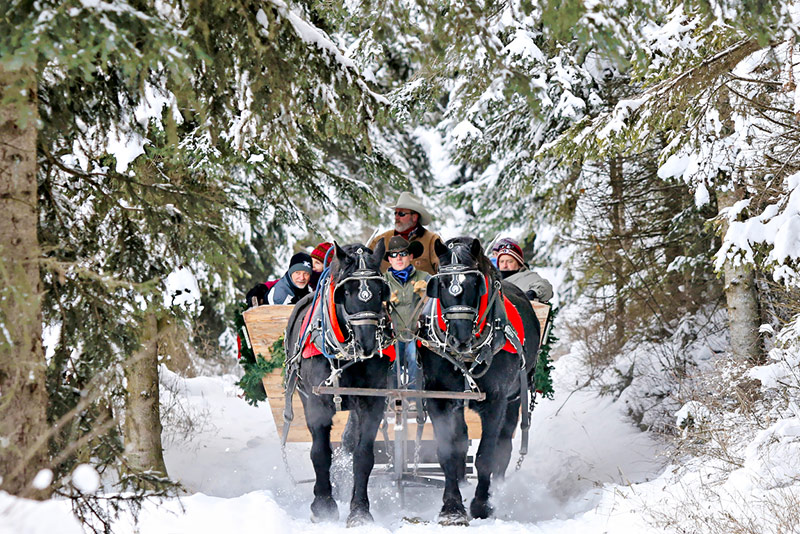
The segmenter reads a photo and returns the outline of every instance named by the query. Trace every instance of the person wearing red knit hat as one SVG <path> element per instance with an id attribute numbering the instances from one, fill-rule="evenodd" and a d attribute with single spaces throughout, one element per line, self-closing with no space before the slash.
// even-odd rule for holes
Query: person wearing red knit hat
<path id="1" fill-rule="evenodd" d="M 312 289 L 316 289 L 319 280 L 322 272 L 331 262 L 333 253 L 327 254 L 329 250 L 332 248 L 333 244 L 329 242 L 320 242 L 311 253 L 312 263 L 312 269 L 313 269 L 309 283 Z M 327 255 L 327 263 L 325 260 Z"/>

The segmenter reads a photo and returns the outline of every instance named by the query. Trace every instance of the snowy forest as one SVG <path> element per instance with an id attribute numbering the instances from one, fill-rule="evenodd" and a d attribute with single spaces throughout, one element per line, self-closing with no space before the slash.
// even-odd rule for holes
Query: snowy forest
<path id="1" fill-rule="evenodd" d="M 0 509 L 0 533 L 83 532 L 332 532 L 346 525 L 310 523 L 311 484 L 292 484 L 265 401 L 253 407 L 241 392 L 236 317 L 252 284 L 282 277 L 293 254 L 325 241 L 360 244 L 392 226 L 391 205 L 402 191 L 414 192 L 434 215 L 430 228 L 446 239 L 467 234 L 487 246 L 502 235 L 518 240 L 531 267 L 553 282 L 555 341 L 550 348 L 554 394 L 538 401 L 531 428 L 531 452 L 522 469 L 494 491 L 496 517 L 474 521 L 466 528 L 495 533 L 781 533 L 800 532 L 800 128 L 800 4 L 788 0 L 596 1 L 570 0 L 339 1 L 335 0 L 1 0 L 0 5 Z M 410 497 L 403 511 L 389 488 L 371 487 L 376 522 L 362 532 L 438 532 L 439 490 Z M 286 449 L 298 478 L 312 473 L 307 448 Z"/>

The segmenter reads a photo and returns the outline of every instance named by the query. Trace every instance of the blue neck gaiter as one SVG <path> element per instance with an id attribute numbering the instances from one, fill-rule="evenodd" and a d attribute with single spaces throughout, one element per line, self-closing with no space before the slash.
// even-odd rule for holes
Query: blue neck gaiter
<path id="1" fill-rule="evenodd" d="M 414 269 L 413 265 L 408 265 L 405 269 L 398 271 L 390 267 L 389 270 L 394 277 L 402 284 L 405 284 L 413 273 Z"/>

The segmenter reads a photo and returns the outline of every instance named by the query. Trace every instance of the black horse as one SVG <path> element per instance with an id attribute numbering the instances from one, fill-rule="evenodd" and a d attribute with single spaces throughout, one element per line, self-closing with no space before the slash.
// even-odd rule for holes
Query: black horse
<path id="1" fill-rule="evenodd" d="M 519 288 L 502 280 L 484 253 L 477 239 L 461 237 L 442 243 L 436 240 L 435 251 L 440 261 L 440 271 L 428 283 L 429 302 L 423 315 L 420 336 L 424 341 L 419 349 L 419 358 L 426 390 L 464 391 L 465 387 L 485 394 L 485 400 L 468 403 L 481 416 L 482 432 L 475 462 L 478 479 L 475 495 L 469 508 L 473 518 L 488 518 L 494 511 L 489 502 L 489 490 L 492 477 L 496 480 L 503 478 L 511 456 L 511 439 L 519 418 L 520 408 L 532 379 L 540 341 L 540 326 L 530 303 Z M 443 524 L 468 524 L 468 519 L 458 484 L 464 477 L 468 439 L 462 400 L 427 399 L 427 407 L 433 423 L 439 461 L 445 476 L 444 502 L 438 519 Z M 509 309 L 505 299 L 514 307 Z"/>
<path id="2" fill-rule="evenodd" d="M 330 267 L 330 275 L 320 281 L 321 287 L 316 297 L 310 294 L 298 303 L 289 320 L 286 336 L 287 360 L 287 388 L 293 387 L 293 380 L 299 377 L 297 384 L 303 403 L 308 428 L 312 436 L 311 458 L 315 472 L 314 499 L 311 505 L 313 522 L 338 519 L 338 509 L 332 494 L 330 474 L 332 450 L 330 436 L 333 416 L 337 407 L 357 413 L 354 443 L 353 466 L 354 476 L 348 527 L 372 521 L 367 491 L 368 479 L 374 465 L 374 442 L 383 414 L 385 397 L 316 394 L 312 391 L 315 386 L 370 388 L 385 388 L 390 364 L 389 359 L 381 355 L 381 351 L 391 343 L 391 322 L 386 310 L 390 290 L 379 271 L 385 247 L 381 241 L 374 252 L 361 244 L 335 246 L 335 257 Z M 309 342 L 313 342 L 312 353 L 316 347 L 324 353 L 308 358 Z"/>

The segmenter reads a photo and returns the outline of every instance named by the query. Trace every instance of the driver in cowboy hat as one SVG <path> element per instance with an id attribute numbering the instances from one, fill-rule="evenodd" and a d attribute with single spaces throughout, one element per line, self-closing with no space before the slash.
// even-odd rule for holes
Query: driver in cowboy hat
<path id="1" fill-rule="evenodd" d="M 416 346 L 414 334 L 424 298 L 426 294 L 427 281 L 430 277 L 426 272 L 416 270 L 412 263 L 422 251 L 422 245 L 419 241 L 409 242 L 401 236 L 392 236 L 384 257 L 391 265 L 384 276 L 390 289 L 390 303 L 389 310 L 396 336 L 396 362 L 406 371 L 407 379 L 406 385 L 420 389 L 421 383 L 417 381 L 418 367 L 416 360 Z M 390 376 L 390 387 L 398 387 L 396 369 Z"/>
<path id="2" fill-rule="evenodd" d="M 374 238 L 368 246 L 373 249 L 381 239 L 388 250 L 388 241 L 394 236 L 400 236 L 412 243 L 418 242 L 423 246 L 419 256 L 413 259 L 412 263 L 415 269 L 432 274 L 437 274 L 439 265 L 438 258 L 433 249 L 433 242 L 440 237 L 423 226 L 431 224 L 431 216 L 427 209 L 423 206 L 419 198 L 409 192 L 402 192 L 395 205 L 390 207 L 394 209 L 394 215 L 395 225 L 394 229 L 383 233 Z M 381 266 L 382 273 L 386 271 L 390 265 L 385 259 Z"/>

